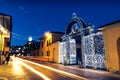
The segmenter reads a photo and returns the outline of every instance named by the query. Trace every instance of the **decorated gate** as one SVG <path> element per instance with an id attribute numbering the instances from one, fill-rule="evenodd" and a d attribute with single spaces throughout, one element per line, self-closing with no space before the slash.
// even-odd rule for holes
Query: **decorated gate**
<path id="1" fill-rule="evenodd" d="M 64 46 L 65 46 L 64 51 L 64 59 L 63 63 L 68 64 L 73 64 L 77 63 L 77 61 L 81 62 L 83 67 L 99 68 L 105 68 L 105 63 L 104 48 L 104 43 L 103 39 L 102 32 L 99 32 L 101 31 L 95 33 L 93 27 L 95 27 L 91 24 L 86 23 L 83 19 L 77 17 L 75 13 L 73 13 L 72 19 L 68 25 L 66 29 L 65 34 L 62 38 L 63 42 L 65 43 Z M 74 45 L 75 47 L 75 44 L 77 49 L 79 45 L 80 52 L 79 53 L 75 51 L 77 50 L 75 49 L 74 48 L 74 53 L 79 54 L 81 54 L 81 56 L 79 56 L 81 59 L 78 60 L 78 58 L 77 54 L 75 57 L 71 57 L 71 50 L 72 52 L 73 48 L 71 48 L 71 41 L 69 40 L 74 40 Z M 71 61 L 72 59 L 72 63 Z M 77 59 L 74 59 L 75 58 Z"/>

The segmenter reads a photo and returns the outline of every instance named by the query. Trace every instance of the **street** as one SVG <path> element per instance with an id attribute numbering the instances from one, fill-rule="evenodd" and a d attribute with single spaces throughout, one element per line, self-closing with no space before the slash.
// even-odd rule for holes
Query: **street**
<path id="1" fill-rule="evenodd" d="M 120 80 L 120 76 L 118 75 L 116 75 L 112 73 L 103 71 L 99 71 L 88 69 L 80 69 L 73 66 L 64 66 L 60 64 L 50 63 L 41 61 L 33 60 L 27 60 L 19 58 L 17 58 L 13 61 L 9 63 L 11 64 L 5 64 L 0 66 L 0 77 L 5 77 L 9 80 L 63 80 L 61 79 L 66 80 L 114 80 L 112 79 L 116 80 Z"/>
<path id="2" fill-rule="evenodd" d="M 31 70 L 31 68 L 33 72 L 37 74 L 41 77 L 46 80 L 46 79 L 51 80 L 63 80 L 61 79 L 67 80 L 65 79 L 72 80 L 79 80 L 77 79 L 82 80 L 83 80 L 87 79 L 80 76 L 74 75 L 74 74 L 59 70 L 54 68 L 39 64 L 35 63 L 34 63 L 30 61 L 20 59 L 16 59 L 22 62 L 23 62 L 25 63 L 20 63 L 25 67 L 26 67 Z M 26 66 L 28 65 L 31 67 Z M 34 69 L 35 70 L 32 69 L 33 67 Z"/>

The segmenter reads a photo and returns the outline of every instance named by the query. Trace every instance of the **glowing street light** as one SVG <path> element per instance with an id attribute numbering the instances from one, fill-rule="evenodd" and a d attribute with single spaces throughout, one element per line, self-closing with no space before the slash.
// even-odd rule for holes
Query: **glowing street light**
<path id="1" fill-rule="evenodd" d="M 28 39 L 28 41 L 32 41 L 32 38 L 31 35 Z"/>
<path id="2" fill-rule="evenodd" d="M 29 46 L 29 55 L 30 53 L 30 46 L 32 39 L 31 35 L 28 39 L 29 43 L 28 42 Z"/>
<path id="3" fill-rule="evenodd" d="M 51 38 L 52 37 L 50 32 L 46 32 L 45 35 L 47 38 L 47 40 L 50 40 Z"/>

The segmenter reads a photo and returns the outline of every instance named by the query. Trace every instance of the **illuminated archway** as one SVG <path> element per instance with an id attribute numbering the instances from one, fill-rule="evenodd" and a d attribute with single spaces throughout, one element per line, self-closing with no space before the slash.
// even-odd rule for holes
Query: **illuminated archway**
<path id="1" fill-rule="evenodd" d="M 117 45 L 118 55 L 119 67 L 119 72 L 120 70 L 120 36 L 117 41 Z"/>
<path id="2" fill-rule="evenodd" d="M 75 13 L 73 13 L 71 21 L 69 22 L 67 26 L 65 31 L 65 35 L 68 35 L 68 37 L 72 37 L 70 38 L 75 39 L 76 45 L 76 62 L 78 65 L 78 61 L 83 62 L 82 55 L 83 57 L 82 50 L 82 38 L 84 35 L 83 33 L 81 36 L 82 31 L 80 29 L 86 28 L 88 25 L 89 24 L 85 23 L 83 19 L 77 17 Z M 67 55 L 69 55 L 68 53 Z M 68 43 L 68 45 L 69 45 L 69 44 Z M 69 49 L 69 46 L 68 47 Z"/>
<path id="3" fill-rule="evenodd" d="M 76 41 L 74 42 L 76 46 L 76 50 L 77 49 L 75 53 L 77 52 L 77 58 L 79 56 L 80 57 L 79 60 L 84 63 L 85 62 L 84 58 L 84 54 L 83 50 L 84 52 L 83 48 L 84 50 L 83 46 L 84 48 L 83 44 L 84 46 L 83 41 L 83 37 L 87 35 L 88 35 L 93 32 L 93 25 L 89 24 L 85 22 L 84 21 L 84 20 L 78 17 L 77 17 L 75 13 L 73 13 L 71 21 L 69 22 L 66 28 L 65 33 L 65 34 L 62 38 L 63 42 L 65 42 L 66 46 L 66 48 L 64 56 L 65 58 L 64 57 L 64 62 L 66 62 L 66 64 L 71 64 L 70 61 L 72 61 L 71 56 L 71 46 L 70 48 L 71 44 L 70 42 L 74 39 Z M 73 57 L 76 58 L 76 56 Z M 74 60 L 73 62 L 75 62 Z M 76 62 L 78 62 L 77 60 Z"/>
<path id="4" fill-rule="evenodd" d="M 78 17 L 77 17 L 75 13 L 73 13 L 71 21 L 69 22 L 66 28 L 65 33 L 67 35 L 73 35 L 73 34 L 77 33 L 77 34 L 82 32 L 83 30 L 81 29 L 84 29 L 85 32 L 84 33 L 88 31 L 90 29 L 86 27 L 91 26 L 92 28 L 92 25 L 87 23 L 82 19 Z M 73 29 L 75 32 L 75 33 L 71 33 L 72 31 Z M 85 29 L 86 28 L 88 29 Z"/>

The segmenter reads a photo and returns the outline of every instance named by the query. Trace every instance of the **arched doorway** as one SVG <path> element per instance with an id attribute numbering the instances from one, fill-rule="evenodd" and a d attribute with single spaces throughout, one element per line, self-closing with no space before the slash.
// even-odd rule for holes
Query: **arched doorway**
<path id="1" fill-rule="evenodd" d="M 117 46 L 118 54 L 119 66 L 119 72 L 120 70 L 120 36 L 117 41 Z"/>
<path id="2" fill-rule="evenodd" d="M 73 64 L 76 64 L 78 62 L 82 62 L 84 66 L 85 61 L 84 52 L 84 48 L 83 48 L 84 46 L 83 41 L 83 37 L 92 33 L 93 31 L 93 25 L 91 24 L 86 23 L 84 20 L 78 17 L 77 17 L 75 13 L 73 13 L 71 21 L 69 22 L 66 28 L 65 33 L 65 34 L 62 38 L 63 42 L 65 42 L 66 47 L 64 55 L 65 59 L 64 57 L 64 62 L 67 64 L 72 64 L 72 62 L 74 62 Z M 72 53 L 71 50 L 70 46 L 72 46 L 71 43 L 71 42 L 73 39 L 76 46 L 76 49 L 74 57 L 73 57 L 71 53 Z"/>

